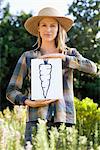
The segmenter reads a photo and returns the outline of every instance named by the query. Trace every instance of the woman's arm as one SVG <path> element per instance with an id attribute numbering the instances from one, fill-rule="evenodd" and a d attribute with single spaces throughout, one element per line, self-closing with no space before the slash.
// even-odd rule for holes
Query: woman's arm
<path id="1" fill-rule="evenodd" d="M 27 73 L 27 69 L 26 62 L 25 54 L 23 54 L 18 61 L 12 76 L 8 86 L 7 88 L 6 95 L 7 99 L 13 103 L 13 104 L 24 105 L 24 102 L 26 98 L 27 100 L 27 96 L 23 95 L 21 91 L 23 83 L 23 81 Z"/>
<path id="2" fill-rule="evenodd" d="M 18 61 L 18 62 L 15 68 L 14 72 L 7 88 L 6 95 L 7 99 L 13 103 L 14 104 L 22 105 L 26 105 L 32 107 L 40 107 L 45 106 L 53 102 L 57 101 L 58 100 L 47 99 L 49 100 L 45 99 L 47 100 L 35 100 L 37 101 L 33 100 L 33 101 L 28 99 L 28 97 L 22 94 L 21 89 L 22 89 L 23 81 L 25 77 L 27 74 L 27 68 L 25 54 L 23 54 Z"/>
<path id="3" fill-rule="evenodd" d="M 53 102 L 58 101 L 58 99 L 53 100 L 53 99 L 40 100 L 36 100 L 32 101 L 33 100 L 26 99 L 25 101 L 25 105 L 35 108 L 37 107 L 41 107 L 46 106 Z"/>
<path id="4" fill-rule="evenodd" d="M 72 51 L 71 55 L 66 55 L 66 59 L 65 57 L 66 61 L 70 62 L 69 63 L 68 66 L 73 69 L 78 69 L 80 71 L 92 74 L 95 74 L 97 72 L 97 68 L 95 63 L 92 61 L 88 59 L 83 57 L 74 47 L 72 50 Z"/>
<path id="5" fill-rule="evenodd" d="M 97 72 L 97 68 L 94 62 L 90 61 L 91 60 L 84 58 L 75 48 L 71 49 L 71 53 L 69 54 L 63 54 L 59 53 L 47 54 L 39 57 L 44 59 L 51 58 L 60 58 L 62 59 L 64 63 L 64 67 L 68 67 L 74 69 L 79 69 L 77 70 L 82 71 L 88 73 L 95 74 Z"/>

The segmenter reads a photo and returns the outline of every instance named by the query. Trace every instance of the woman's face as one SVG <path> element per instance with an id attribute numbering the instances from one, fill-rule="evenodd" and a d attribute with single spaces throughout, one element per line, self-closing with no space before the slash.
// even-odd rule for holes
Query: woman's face
<path id="1" fill-rule="evenodd" d="M 42 42 L 43 40 L 46 41 L 54 41 L 57 35 L 58 29 L 58 22 L 53 18 L 45 18 L 41 20 L 39 24 L 39 29 L 38 30 L 40 34 L 40 37 L 42 38 Z"/>

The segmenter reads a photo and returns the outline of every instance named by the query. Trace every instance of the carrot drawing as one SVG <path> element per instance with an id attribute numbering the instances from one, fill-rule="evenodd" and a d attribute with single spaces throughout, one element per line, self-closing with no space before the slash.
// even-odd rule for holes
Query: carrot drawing
<path id="1" fill-rule="evenodd" d="M 41 85 L 43 93 L 44 98 L 48 97 L 47 96 L 50 85 L 51 78 L 52 66 L 52 65 L 48 63 L 48 60 L 44 60 L 44 64 L 40 64 L 39 67 L 39 77 L 41 81 Z"/>

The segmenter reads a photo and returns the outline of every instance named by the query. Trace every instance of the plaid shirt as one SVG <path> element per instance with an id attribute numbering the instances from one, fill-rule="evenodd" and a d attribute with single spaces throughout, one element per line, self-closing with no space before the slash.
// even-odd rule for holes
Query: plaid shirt
<path id="1" fill-rule="evenodd" d="M 76 122 L 76 115 L 74 103 L 73 84 L 73 69 L 77 69 L 84 72 L 93 74 L 94 72 L 95 74 L 97 69 L 95 63 L 83 57 L 75 48 L 71 48 L 71 49 L 66 51 L 65 56 L 66 54 L 66 60 L 63 61 L 62 65 L 63 71 L 62 69 L 63 75 L 63 96 L 64 98 L 47 106 L 37 108 L 27 107 L 27 121 L 34 121 L 38 120 L 38 118 L 44 119 L 51 120 L 52 115 L 54 115 L 54 122 L 62 122 L 75 124 Z M 41 52 L 42 51 L 36 50 L 38 51 L 31 50 L 30 51 L 24 52 L 21 57 L 20 57 L 16 66 L 13 74 L 8 86 L 7 91 L 7 99 L 13 103 L 16 104 L 20 105 L 24 105 L 24 102 L 26 98 L 31 99 L 30 89 L 31 75 L 31 59 L 33 59 L 37 58 L 42 55 Z M 28 90 L 27 94 L 24 93 L 23 95 L 22 90 L 22 86 L 25 79 L 27 79 L 28 83 L 27 92 Z"/>

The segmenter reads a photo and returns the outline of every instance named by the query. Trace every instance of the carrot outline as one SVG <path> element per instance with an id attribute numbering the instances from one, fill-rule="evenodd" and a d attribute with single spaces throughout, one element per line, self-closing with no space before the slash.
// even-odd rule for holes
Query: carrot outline
<path id="1" fill-rule="evenodd" d="M 39 64 L 39 77 L 41 82 L 41 86 L 43 94 L 43 97 L 46 98 L 47 96 L 50 85 L 51 81 L 51 75 L 52 69 L 52 65 L 48 63 L 48 60 L 44 60 L 44 64 L 40 63 L 42 64 Z M 41 73 L 41 69 L 40 69 L 42 65 L 50 65 L 50 74 L 49 72 L 50 77 L 49 80 L 48 78 L 49 82 L 48 86 L 46 90 L 46 93 L 44 89 L 46 88 L 42 86 L 44 81 L 42 81 L 41 76 L 42 76 Z M 48 68 L 47 67 L 47 69 L 48 69 Z"/>

